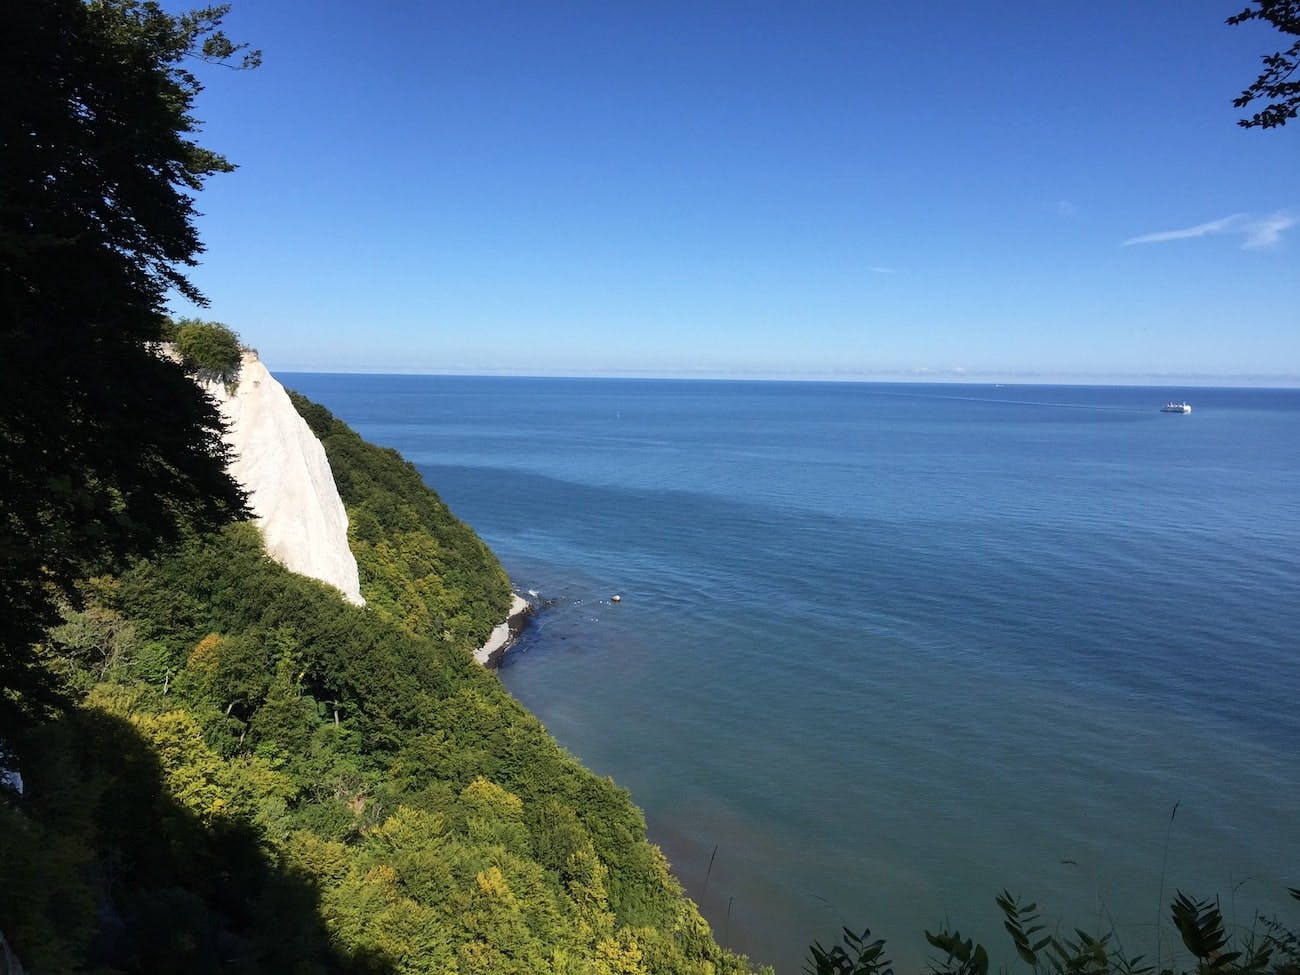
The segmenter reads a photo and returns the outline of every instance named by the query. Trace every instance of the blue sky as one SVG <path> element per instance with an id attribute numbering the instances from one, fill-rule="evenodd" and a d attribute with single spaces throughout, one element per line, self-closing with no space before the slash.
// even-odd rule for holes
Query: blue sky
<path id="1" fill-rule="evenodd" d="M 201 140 L 241 166 L 235 174 L 213 178 L 198 201 L 207 252 L 193 278 L 212 300 L 205 315 L 233 326 L 277 370 L 510 374 L 670 375 L 1300 383 L 1300 122 L 1277 131 L 1240 130 L 1231 101 L 1283 38 L 1261 25 L 1224 26 L 1242 0 L 1072 4 L 822 2 L 802 3 L 464 3 L 235 0 L 228 31 L 264 50 L 265 66 L 250 73 L 207 68 L 197 113 L 206 123 Z"/>

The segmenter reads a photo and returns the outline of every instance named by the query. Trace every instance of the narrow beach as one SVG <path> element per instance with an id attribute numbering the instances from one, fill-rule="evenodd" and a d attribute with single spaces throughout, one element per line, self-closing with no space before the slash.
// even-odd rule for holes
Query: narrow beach
<path id="1" fill-rule="evenodd" d="M 495 626 L 484 645 L 474 653 L 475 660 L 485 667 L 495 668 L 524 625 L 532 610 L 531 604 L 518 594 L 513 594 L 511 607 L 507 619 Z"/>

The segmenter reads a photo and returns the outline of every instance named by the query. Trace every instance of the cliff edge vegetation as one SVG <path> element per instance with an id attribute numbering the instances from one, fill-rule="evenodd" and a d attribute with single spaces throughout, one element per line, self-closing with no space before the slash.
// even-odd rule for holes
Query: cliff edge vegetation
<path id="1" fill-rule="evenodd" d="M 506 618 L 512 601 L 509 580 L 494 555 L 469 527 L 454 516 L 434 491 L 427 487 L 418 471 L 395 450 L 370 445 L 325 408 L 291 391 L 291 401 L 325 448 L 338 490 L 347 511 L 349 544 L 358 564 L 362 593 L 368 605 L 414 634 L 430 634 L 450 645 L 471 651 L 484 643 L 495 624 Z"/>
<path id="2" fill-rule="evenodd" d="M 510 597 L 505 577 L 492 555 L 395 454 L 369 446 L 327 412 L 298 401 L 333 442 L 329 454 L 350 510 L 364 513 L 370 547 L 393 561 L 367 582 L 370 607 L 351 607 L 331 587 L 288 571 L 267 556 L 251 523 L 194 535 L 160 555 L 85 581 L 37 649 L 42 665 L 76 703 L 13 737 L 9 762 L 23 773 L 24 790 L 0 800 L 0 859 L 12 881 L 0 886 L 0 928 L 30 970 L 83 971 L 292 971 L 592 973 L 721 973 L 749 971 L 744 959 L 723 951 L 646 836 L 644 820 L 623 789 L 586 771 L 467 652 Z M 395 581 L 441 598 L 400 612 L 383 587 Z M 406 575 L 414 551 L 431 553 L 420 574 Z M 416 625 L 425 618 L 437 620 L 431 633 Z"/>
<path id="3" fill-rule="evenodd" d="M 168 324 L 165 332 L 185 369 L 205 382 L 218 382 L 229 385 L 237 380 L 244 350 L 236 333 L 221 323 L 206 321 L 195 318 L 184 318 Z"/>

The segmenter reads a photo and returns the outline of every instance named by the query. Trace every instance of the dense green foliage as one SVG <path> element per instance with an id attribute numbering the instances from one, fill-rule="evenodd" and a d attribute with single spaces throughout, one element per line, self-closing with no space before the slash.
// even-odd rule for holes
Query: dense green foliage
<path id="1" fill-rule="evenodd" d="M 221 946 L 248 971 L 284 971 L 285 938 L 299 947 L 295 970 L 550 972 L 720 972 L 745 970 L 742 961 L 722 953 L 644 835 L 644 821 L 623 790 L 581 768 L 467 653 L 344 602 L 326 586 L 290 573 L 264 556 L 256 530 L 241 525 L 185 543 L 168 556 L 86 584 L 87 610 L 67 610 L 43 649 L 47 663 L 71 690 L 91 688 L 83 706 L 15 742 L 32 800 L 0 803 L 5 864 L 21 864 L 24 883 L 0 893 L 0 926 L 30 967 L 67 968 L 94 959 L 130 970 L 184 970 L 207 946 Z M 157 932 L 161 905 L 178 918 Z"/>
<path id="2" fill-rule="evenodd" d="M 80 603 L 66 605 L 40 648 L 42 666 L 80 706 L 13 739 L 16 763 L 27 773 L 27 795 L 0 800 L 0 863 L 21 873 L 22 883 L 0 886 L 0 928 L 32 970 L 322 972 L 719 973 L 748 971 L 744 960 L 720 950 L 694 905 L 684 897 L 626 792 L 580 767 L 468 652 L 485 624 L 501 617 L 510 589 L 494 557 L 395 454 L 370 447 L 327 412 L 297 400 L 329 443 L 330 459 L 350 508 L 372 518 L 372 549 L 407 553 L 426 535 L 431 556 L 416 591 L 442 594 L 409 615 L 387 589 L 409 566 L 401 559 L 366 587 L 373 606 L 353 608 L 322 583 L 292 574 L 265 556 L 257 530 L 247 523 L 193 536 L 161 556 L 82 583 Z M 459 574 L 454 585 L 437 576 L 444 569 Z"/>
<path id="3" fill-rule="evenodd" d="M 29 972 L 98 972 L 203 973 L 223 971 L 364 971 L 362 959 L 334 949 L 315 905 L 318 897 L 307 878 L 282 868 L 270 854 L 257 822 L 259 802 L 286 788 L 264 761 L 222 762 L 207 748 L 194 721 L 182 710 L 150 713 L 133 707 L 134 690 L 105 684 L 83 706 L 23 735 L 26 795 L 24 802 L 0 802 L 0 861 L 5 871 L 0 890 L 0 925 Z"/>
<path id="4" fill-rule="evenodd" d="M 493 554 L 424 484 L 418 470 L 395 451 L 370 445 L 323 407 L 295 393 L 290 393 L 295 406 L 324 446 L 349 519 L 349 543 L 357 560 L 363 595 L 371 607 L 417 634 L 432 634 L 453 645 L 468 648 L 482 646 L 494 625 L 504 619 L 511 602 L 509 581 Z"/>
<path id="5" fill-rule="evenodd" d="M 192 195 L 209 175 L 230 170 L 230 163 L 191 141 L 198 124 L 189 112 L 200 85 L 181 65 L 194 53 L 220 60 L 236 51 L 220 31 L 220 7 L 177 18 L 132 0 L 42 0 L 4 4 L 0 40 L 6 82 L 0 86 L 0 688 L 0 733 L 18 722 L 16 689 L 27 703 L 49 695 L 28 650 L 75 577 L 176 536 L 188 525 L 215 525 L 242 511 L 243 497 L 227 475 L 217 411 L 177 365 L 154 354 L 165 324 L 165 301 L 172 290 L 203 300 L 182 272 L 200 254 Z"/>
<path id="6" fill-rule="evenodd" d="M 171 330 L 172 340 L 184 368 L 204 380 L 232 383 L 237 377 L 241 359 L 242 349 L 237 334 L 220 323 L 203 321 L 196 319 L 182 319 L 173 324 Z"/>

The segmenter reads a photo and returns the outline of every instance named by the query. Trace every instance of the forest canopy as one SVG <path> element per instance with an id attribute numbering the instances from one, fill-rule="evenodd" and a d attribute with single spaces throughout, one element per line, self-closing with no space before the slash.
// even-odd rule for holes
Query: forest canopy
<path id="1" fill-rule="evenodd" d="M 0 858 L 22 882 L 0 886 L 0 926 L 30 970 L 219 971 L 238 960 L 240 971 L 481 972 L 720 975 L 749 971 L 745 960 L 722 950 L 645 835 L 645 821 L 624 790 L 584 769 L 472 658 L 472 644 L 508 600 L 509 588 L 495 558 L 395 454 L 365 444 L 338 420 L 298 399 L 336 441 L 329 458 L 351 510 L 376 512 L 371 544 L 383 548 L 398 525 L 405 548 L 439 555 L 420 578 L 443 597 L 409 617 L 387 606 L 352 607 L 328 586 L 289 572 L 266 556 L 256 529 L 248 522 L 192 536 L 166 553 L 82 582 L 80 605 L 67 604 L 39 647 L 40 663 L 79 706 L 14 738 L 27 789 L 22 802 L 0 802 Z M 414 624 L 437 613 L 431 632 Z"/>
<path id="2" fill-rule="evenodd" d="M 386 618 L 397 622 L 413 633 L 436 635 L 447 643 L 469 650 L 482 645 L 495 624 L 506 618 L 511 600 L 509 580 L 493 554 L 471 529 L 454 516 L 434 491 L 426 487 L 418 470 L 395 451 L 369 444 L 323 407 L 291 391 L 292 403 L 324 446 L 349 519 L 349 543 L 358 564 L 362 593 L 368 604 Z"/>

